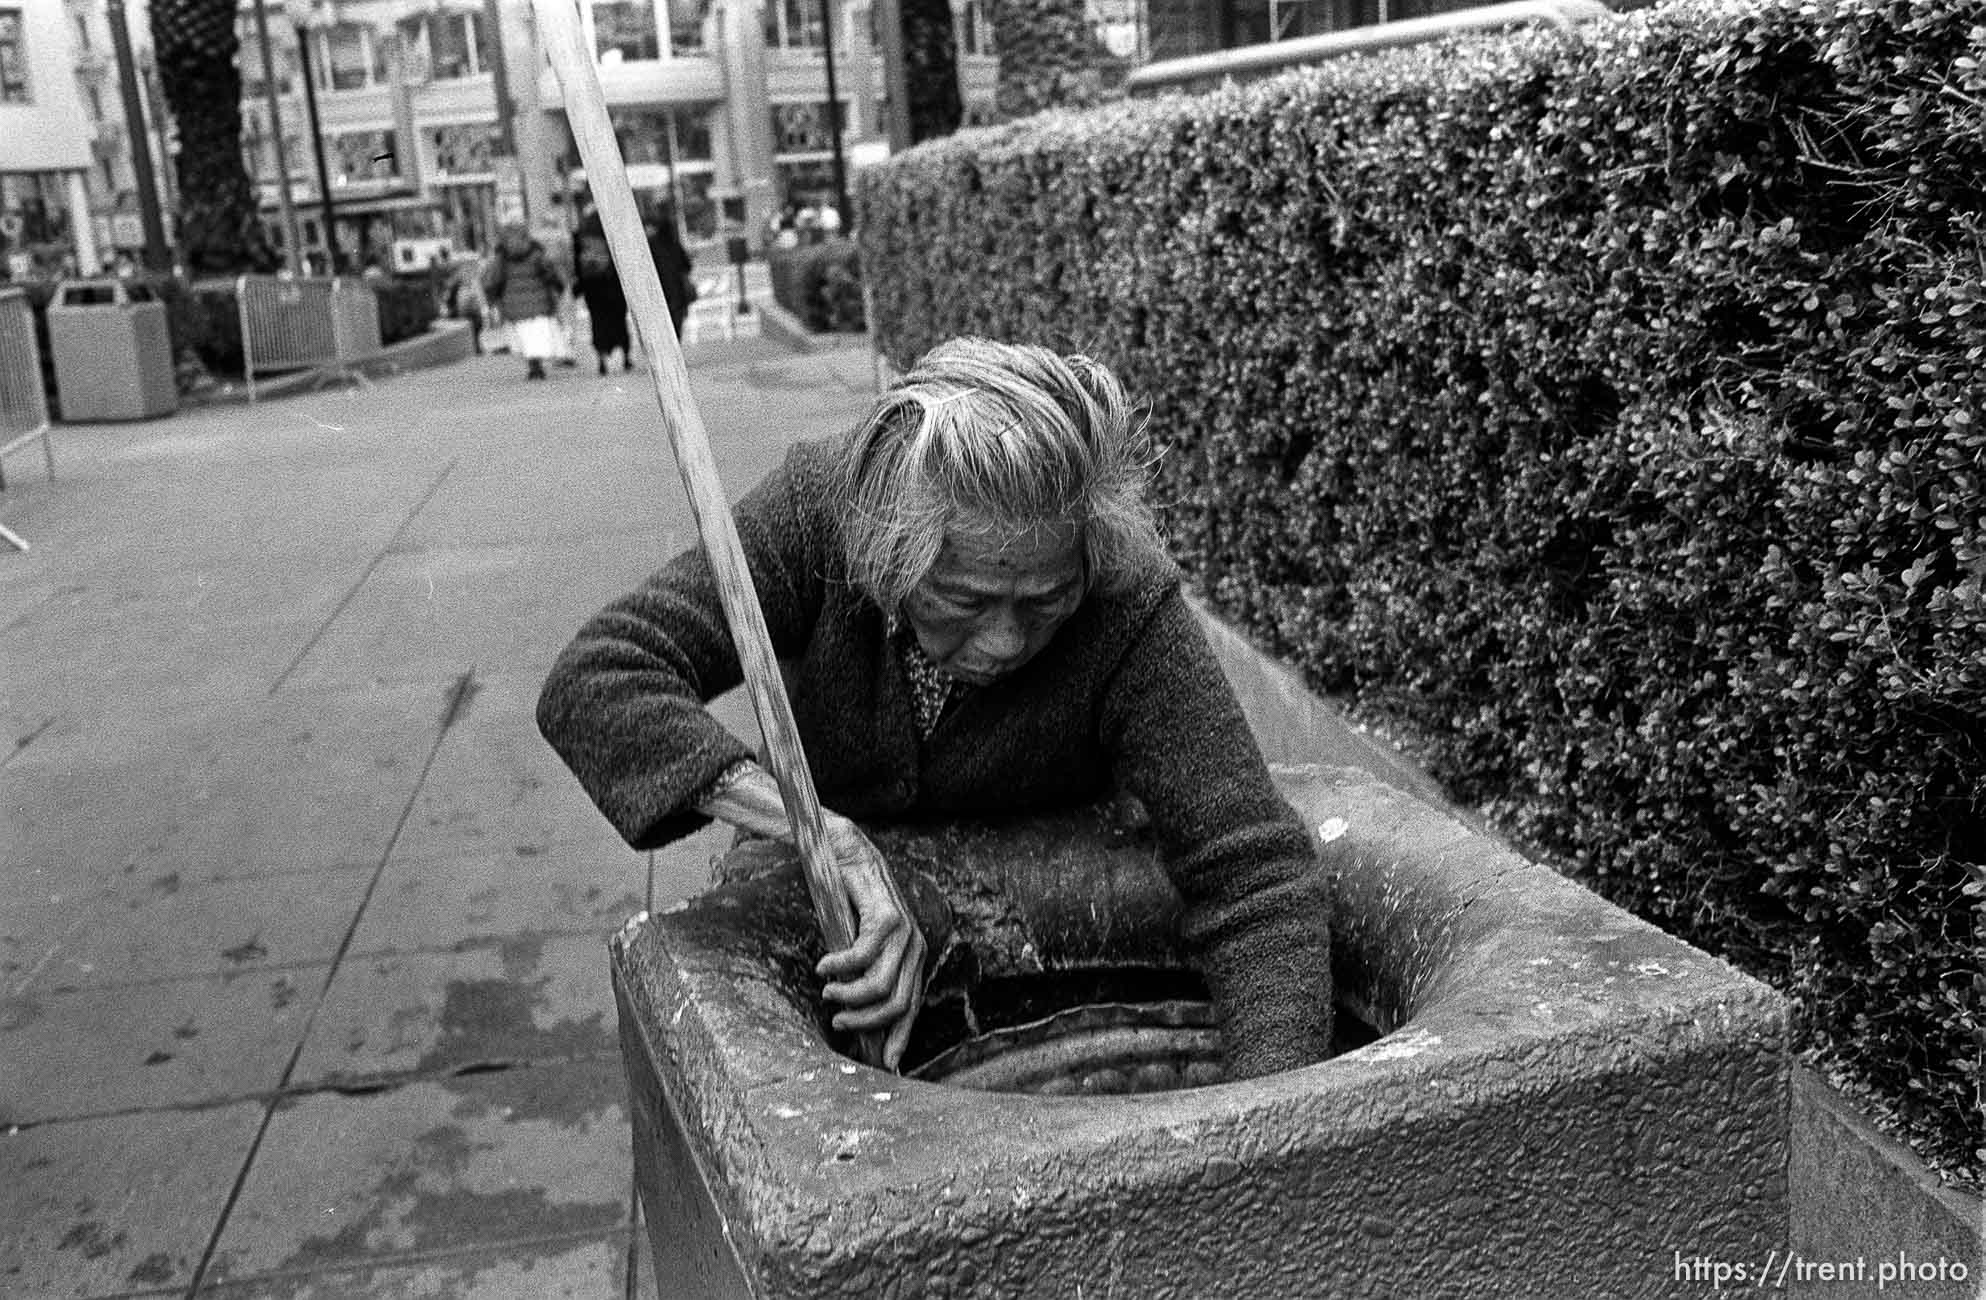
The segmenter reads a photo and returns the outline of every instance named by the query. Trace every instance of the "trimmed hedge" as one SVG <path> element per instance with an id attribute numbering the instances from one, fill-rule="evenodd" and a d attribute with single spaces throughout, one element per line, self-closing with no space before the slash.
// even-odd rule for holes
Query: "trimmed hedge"
<path id="1" fill-rule="evenodd" d="M 424 275 L 418 278 L 376 279 L 370 282 L 378 302 L 382 345 L 388 345 L 421 335 L 430 329 L 438 313 L 438 284 Z"/>
<path id="2" fill-rule="evenodd" d="M 863 302 L 860 257 L 856 242 L 845 238 L 831 238 L 818 243 L 768 251 L 768 272 L 775 300 L 812 332 L 862 332 L 866 327 Z"/>
<path id="3" fill-rule="evenodd" d="M 1248 88 L 1031 119 L 930 144 L 860 176 L 859 227 L 883 352 L 900 367 L 943 338 L 970 332 L 1090 352 L 1119 370 L 1167 447 L 1157 490 L 1176 550 L 1219 608 L 1366 716 L 1388 722 L 1451 789 L 1600 892 L 1792 994 L 1802 1044 L 1867 1088 L 1937 1164 L 1975 1182 L 1981 1150 L 1981 898 L 1986 895 L 1986 485 L 1986 32 L 1976 0 L 1813 0 L 1747 5 L 1681 0 L 1596 27 L 1443 44 L 1309 69 Z"/>

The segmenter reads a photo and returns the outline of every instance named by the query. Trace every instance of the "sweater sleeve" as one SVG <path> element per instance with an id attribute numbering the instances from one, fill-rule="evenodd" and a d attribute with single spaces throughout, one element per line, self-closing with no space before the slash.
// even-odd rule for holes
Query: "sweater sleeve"
<path id="1" fill-rule="evenodd" d="M 1231 1078 L 1254 1077 L 1318 1061 L 1328 1055 L 1333 1011 L 1327 886 L 1299 819 L 1275 789 L 1243 714 L 1198 624 L 1176 589 L 1165 597 L 1120 665 L 1104 699 L 1103 732 L 1120 786 L 1143 802 L 1159 835 L 1168 871 L 1184 902 L 1182 937 L 1201 968 L 1222 1027 Z"/>
<path id="2" fill-rule="evenodd" d="M 659 847 L 703 828 L 709 821 L 690 802 L 752 751 L 712 717 L 703 705 L 741 682 L 743 673 L 722 612 L 715 576 L 700 548 L 681 553 L 638 589 L 591 618 L 557 659 L 540 694 L 538 727 L 612 825 L 636 849 Z M 824 591 L 822 546 L 831 540 L 824 529 L 819 476 L 798 470 L 798 450 L 736 505 L 734 517 L 777 657 L 800 655 L 818 616 Z"/>

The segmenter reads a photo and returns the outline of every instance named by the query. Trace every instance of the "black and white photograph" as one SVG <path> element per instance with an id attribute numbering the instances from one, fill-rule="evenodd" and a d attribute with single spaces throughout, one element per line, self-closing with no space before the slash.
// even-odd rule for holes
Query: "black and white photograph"
<path id="1" fill-rule="evenodd" d="M 0 1300 L 1715 1300 L 1980 1300 L 1986 1277 L 1986 3 L 1945 0 L 0 0 Z"/>

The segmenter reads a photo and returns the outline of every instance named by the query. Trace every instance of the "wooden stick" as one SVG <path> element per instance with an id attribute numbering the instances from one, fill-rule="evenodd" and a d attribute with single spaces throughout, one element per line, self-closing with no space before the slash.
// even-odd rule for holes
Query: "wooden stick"
<path id="1" fill-rule="evenodd" d="M 740 661 L 744 680 L 799 852 L 813 906 L 830 950 L 846 949 L 854 940 L 857 924 L 847 900 L 831 881 L 823 817 L 751 575 L 690 388 L 682 352 L 652 256 L 574 0 L 532 0 L 542 38 L 563 92 L 564 106 L 634 323 L 651 363 L 656 395 Z M 885 1034 L 874 1031 L 859 1036 L 861 1056 L 880 1067 Z M 886 871 L 885 879 L 907 919 L 912 915 Z"/>

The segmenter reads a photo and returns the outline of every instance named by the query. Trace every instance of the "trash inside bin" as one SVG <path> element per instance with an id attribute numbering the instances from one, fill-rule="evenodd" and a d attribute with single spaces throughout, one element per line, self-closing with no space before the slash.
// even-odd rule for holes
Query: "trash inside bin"
<path id="1" fill-rule="evenodd" d="M 139 281 L 105 279 L 69 281 L 60 284 L 46 314 L 61 417 L 66 422 L 142 419 L 173 413 L 178 406 L 166 307 L 149 285 Z"/>

